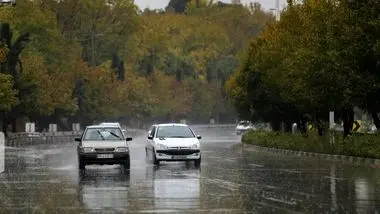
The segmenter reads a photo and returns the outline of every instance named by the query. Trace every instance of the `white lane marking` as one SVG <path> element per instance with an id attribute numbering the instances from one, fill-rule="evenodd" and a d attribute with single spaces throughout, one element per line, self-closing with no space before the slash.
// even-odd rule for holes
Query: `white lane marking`
<path id="1" fill-rule="evenodd" d="M 271 197 L 265 197 L 263 198 L 271 201 L 272 201 L 281 203 L 289 205 L 297 205 L 297 202 L 293 201 L 289 201 L 281 199 L 279 199 Z"/>

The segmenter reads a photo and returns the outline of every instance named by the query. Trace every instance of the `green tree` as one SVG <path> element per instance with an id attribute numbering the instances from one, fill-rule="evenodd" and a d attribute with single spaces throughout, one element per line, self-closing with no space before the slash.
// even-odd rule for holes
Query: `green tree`
<path id="1" fill-rule="evenodd" d="M 187 0 L 170 0 L 166 8 L 167 11 L 172 9 L 177 13 L 184 13 L 186 8 L 186 4 L 187 5 L 189 1 Z"/>
<path id="2" fill-rule="evenodd" d="M 6 59 L 1 64 L 1 68 L 0 73 L 7 74 L 12 76 L 14 80 L 13 89 L 17 90 L 18 92 L 17 96 L 19 100 L 19 102 L 16 106 L 11 109 L 11 111 L 5 114 L 3 123 L 6 125 L 10 122 L 12 122 L 13 128 L 12 126 L 13 132 L 16 132 L 16 120 L 18 116 L 22 113 L 24 109 L 27 109 L 28 101 L 30 98 L 31 93 L 35 88 L 35 86 L 25 81 L 21 78 L 21 74 L 23 69 L 20 57 L 21 52 L 24 50 L 25 46 L 29 41 L 29 33 L 24 33 L 19 36 L 15 39 L 13 36 L 13 32 L 10 28 L 9 23 L 2 23 L 0 26 L 0 40 L 9 50 L 6 55 Z M 13 38 L 16 41 L 12 41 Z"/>
<path id="3" fill-rule="evenodd" d="M 138 28 L 138 8 L 129 0 L 113 0 L 109 1 L 93 0 L 71 0 L 58 2 L 49 0 L 45 0 L 52 9 L 57 15 L 59 25 L 63 35 L 67 38 L 75 38 L 75 40 L 80 42 L 83 48 L 82 57 L 86 61 L 92 66 L 96 66 L 101 64 L 106 61 L 111 59 L 115 54 L 123 58 L 126 42 Z"/>

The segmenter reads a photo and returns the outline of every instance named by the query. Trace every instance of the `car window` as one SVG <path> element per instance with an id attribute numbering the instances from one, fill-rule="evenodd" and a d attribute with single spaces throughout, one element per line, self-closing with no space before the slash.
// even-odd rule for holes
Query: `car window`
<path id="1" fill-rule="evenodd" d="M 100 141 L 121 140 L 123 140 L 123 135 L 120 129 L 118 128 L 88 128 L 84 135 L 84 139 L 82 140 Z"/>
<path id="2" fill-rule="evenodd" d="M 151 130 L 149 134 L 152 136 L 155 136 L 156 128 L 156 126 L 154 126 Z"/>
<path id="3" fill-rule="evenodd" d="M 189 127 L 185 126 L 162 126 L 157 128 L 157 138 L 194 138 L 195 136 Z"/>

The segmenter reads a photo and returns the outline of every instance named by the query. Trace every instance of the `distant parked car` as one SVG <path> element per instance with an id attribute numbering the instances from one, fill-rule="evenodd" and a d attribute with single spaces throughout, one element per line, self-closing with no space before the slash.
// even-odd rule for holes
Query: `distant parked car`
<path id="1" fill-rule="evenodd" d="M 127 142 L 132 140 L 132 138 L 126 137 L 122 134 L 121 128 L 117 126 L 93 125 L 95 126 L 87 126 L 81 138 L 76 138 L 75 141 L 80 142 L 77 148 L 77 152 L 79 165 L 79 170 L 85 170 L 85 166 L 94 164 L 97 165 L 105 165 L 119 164 L 124 166 L 124 169 L 130 169 L 130 153 L 129 146 Z"/>
<path id="2" fill-rule="evenodd" d="M 16 0 L 0 0 L 0 5 L 8 5 L 15 6 L 16 4 Z"/>
<path id="3" fill-rule="evenodd" d="M 248 121 L 240 121 L 237 126 L 236 129 L 236 134 L 239 135 L 240 135 L 249 130 L 256 130 L 256 129 L 252 123 Z"/>
<path id="4" fill-rule="evenodd" d="M 123 127 L 119 124 L 121 123 L 115 122 L 103 122 L 98 125 L 107 126 L 117 126 L 121 128 L 122 130 L 124 135 L 126 136 L 127 132 L 127 130 L 122 128 Z"/>

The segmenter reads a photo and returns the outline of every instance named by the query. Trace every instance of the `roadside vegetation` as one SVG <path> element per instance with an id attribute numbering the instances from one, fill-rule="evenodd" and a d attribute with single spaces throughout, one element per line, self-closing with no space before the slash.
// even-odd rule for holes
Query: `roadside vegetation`
<path id="1" fill-rule="evenodd" d="M 71 130 L 71 123 L 79 123 L 83 126 L 97 121 L 112 120 L 135 126 L 154 121 L 178 121 L 182 119 L 195 123 L 209 122 L 212 117 L 219 123 L 235 121 L 236 115 L 234 108 L 228 102 L 226 92 L 223 86 L 228 78 L 237 68 L 239 61 L 250 41 L 259 34 L 267 22 L 273 20 L 273 16 L 263 11 L 258 4 L 253 4 L 249 7 L 206 1 L 171 1 L 165 10 L 139 10 L 131 0 L 67 0 L 63 1 L 47 0 L 18 0 L 16 7 L 0 7 L 0 123 L 2 130 L 15 132 L 24 130 L 24 121 L 34 121 L 38 131 L 48 128 L 48 123 L 56 123 L 59 130 Z"/>
<path id="2" fill-rule="evenodd" d="M 266 147 L 298 151 L 330 154 L 369 158 L 375 158 L 380 159 L 380 138 L 378 135 L 364 134 L 354 134 L 348 137 L 344 137 L 340 132 L 331 132 L 320 137 L 317 132 L 313 132 L 306 134 L 297 133 L 297 134 L 278 132 L 256 131 L 251 131 L 244 134 L 242 138 L 243 143 Z M 331 141 L 333 137 L 335 141 Z"/>
<path id="3" fill-rule="evenodd" d="M 297 123 L 299 130 L 303 133 L 307 133 L 307 123 L 311 122 L 317 127 L 319 136 L 328 135 L 329 111 L 335 111 L 335 119 L 337 123 L 343 122 L 344 137 L 351 135 L 354 119 L 354 107 L 358 107 L 371 115 L 378 130 L 380 130 L 379 114 L 380 110 L 380 18 L 380 3 L 375 0 L 354 1 L 344 0 L 321 1 L 317 0 L 294 1 L 288 0 L 288 7 L 282 12 L 280 21 L 270 23 L 260 35 L 250 43 L 249 50 L 236 72 L 229 78 L 226 84 L 226 91 L 237 111 L 240 118 L 247 120 L 269 122 L 275 131 L 280 131 L 283 123 L 286 132 L 290 132 L 293 123 Z M 296 149 L 329 151 L 322 148 L 324 140 L 317 144 L 315 136 L 304 138 L 299 135 L 284 134 L 278 138 L 276 133 L 251 133 L 246 136 L 254 139 L 255 143 L 271 146 L 280 146 Z M 376 137 L 372 136 L 355 136 L 339 143 L 338 147 L 345 146 L 345 150 L 341 150 L 337 153 L 368 155 L 374 156 L 378 149 Z M 358 146 L 363 146 L 365 151 L 359 151 Z M 261 140 L 255 138 L 262 136 Z"/>

